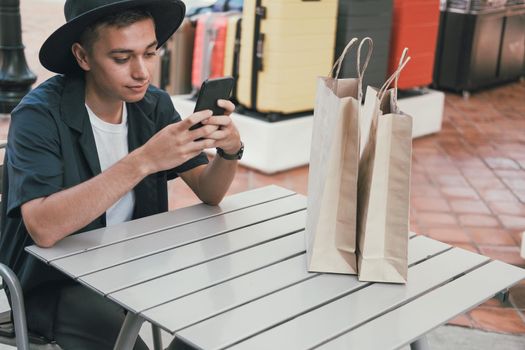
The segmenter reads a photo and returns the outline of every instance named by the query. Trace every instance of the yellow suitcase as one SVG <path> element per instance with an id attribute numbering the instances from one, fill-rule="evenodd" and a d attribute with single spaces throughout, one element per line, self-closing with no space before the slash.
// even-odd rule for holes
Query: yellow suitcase
<path id="1" fill-rule="evenodd" d="M 275 115 L 298 113 L 312 110 L 315 102 L 316 76 L 326 76 L 332 67 L 335 44 L 338 0 L 245 0 L 243 12 L 237 95 L 239 103 L 247 109 L 272 115 L 271 120 L 279 119 Z"/>

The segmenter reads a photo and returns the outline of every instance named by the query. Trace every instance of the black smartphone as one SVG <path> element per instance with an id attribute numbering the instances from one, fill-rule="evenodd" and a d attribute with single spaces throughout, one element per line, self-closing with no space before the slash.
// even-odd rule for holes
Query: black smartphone
<path id="1" fill-rule="evenodd" d="M 213 111 L 213 115 L 223 115 L 225 110 L 217 105 L 217 101 L 220 99 L 229 99 L 234 83 L 234 78 L 230 76 L 213 79 L 208 79 L 203 82 L 197 98 L 197 101 L 195 107 L 194 112 L 202 111 L 208 109 Z M 200 122 L 191 126 L 189 130 L 193 130 L 203 126 Z"/>

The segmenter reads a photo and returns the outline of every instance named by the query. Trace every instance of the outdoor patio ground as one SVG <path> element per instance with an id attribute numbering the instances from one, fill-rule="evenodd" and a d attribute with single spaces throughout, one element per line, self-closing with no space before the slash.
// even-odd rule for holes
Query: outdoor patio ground
<path id="1" fill-rule="evenodd" d="M 411 211 L 411 229 L 415 232 L 525 268 L 525 261 L 520 256 L 521 233 L 525 230 L 525 82 L 521 81 L 476 93 L 467 100 L 456 94 L 447 93 L 442 132 L 417 139 L 413 144 Z M 492 299 L 468 313 L 453 320 L 453 324 L 494 332 L 525 335 L 525 281 L 511 289 L 509 301 L 503 302 Z M 39 65 L 37 56 L 40 46 L 47 36 L 64 21 L 62 13 L 63 0 L 22 0 L 21 5 L 23 36 L 29 67 L 37 74 L 39 83 L 52 75 Z M 308 171 L 307 166 L 272 175 L 267 175 L 241 167 L 229 192 L 234 193 L 270 184 L 275 184 L 306 194 Z M 170 210 L 198 202 L 181 181 L 174 181 L 170 186 Z M 4 120 L 0 126 L 0 138 L 6 138 L 9 120 Z"/>

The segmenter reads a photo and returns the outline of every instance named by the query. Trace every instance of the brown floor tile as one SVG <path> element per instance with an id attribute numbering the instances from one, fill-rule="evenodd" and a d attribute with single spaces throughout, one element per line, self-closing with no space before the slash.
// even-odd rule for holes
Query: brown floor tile
<path id="1" fill-rule="evenodd" d="M 457 223 L 456 219 L 453 215 L 444 213 L 430 212 L 419 211 L 416 218 L 421 226 L 426 227 L 432 227 L 430 226 L 439 227 L 455 225 L 456 227 Z"/>
<path id="2" fill-rule="evenodd" d="M 523 170 L 495 170 L 495 174 L 499 177 L 501 178 L 514 179 L 524 179 L 525 177 L 525 171 Z"/>
<path id="3" fill-rule="evenodd" d="M 478 307 L 501 307 L 503 306 L 500 300 L 495 297 L 486 301 Z"/>
<path id="4" fill-rule="evenodd" d="M 525 323 L 516 310 L 504 308 L 488 307 L 481 307 L 474 310 L 469 313 L 473 320 L 475 325 L 479 325 L 482 329 L 493 332 L 499 332 L 513 334 L 525 334 Z"/>
<path id="5" fill-rule="evenodd" d="M 414 222 L 411 222 L 410 225 L 409 230 L 417 234 L 421 234 L 423 232 L 420 228 L 418 224 Z"/>
<path id="6" fill-rule="evenodd" d="M 502 181 L 512 190 L 525 190 L 525 178 L 503 178 Z"/>
<path id="7" fill-rule="evenodd" d="M 509 298 L 512 305 L 519 309 L 523 311 L 525 311 L 525 281 L 522 281 L 522 282 L 509 289 Z"/>
<path id="8" fill-rule="evenodd" d="M 525 205 L 518 202 L 489 202 L 488 204 L 490 208 L 494 213 L 499 214 L 503 214 L 520 216 L 525 217 Z"/>
<path id="9" fill-rule="evenodd" d="M 480 252 L 480 251 L 475 245 L 468 243 L 467 243 L 454 242 L 450 244 L 453 245 L 455 247 L 463 249 L 479 254 Z"/>
<path id="10" fill-rule="evenodd" d="M 441 190 L 446 197 L 451 198 L 477 199 L 480 197 L 478 195 L 472 188 L 468 187 L 442 187 Z"/>
<path id="11" fill-rule="evenodd" d="M 489 214 L 491 213 L 489 209 L 482 201 L 476 200 L 469 200 L 455 199 L 450 201 L 450 205 L 453 211 L 457 213 L 463 213 L 484 214 Z"/>
<path id="12" fill-rule="evenodd" d="M 411 192 L 411 197 L 430 197 L 434 198 L 437 197 L 441 197 L 441 193 L 440 193 L 439 189 L 425 185 L 423 186 L 419 185 L 421 186 L 412 186 L 410 190 Z"/>
<path id="13" fill-rule="evenodd" d="M 503 229 L 495 228 L 485 228 L 469 227 L 468 230 L 470 236 L 475 244 L 480 245 L 500 245 L 509 246 L 516 245 L 516 241 L 515 241 L 511 232 Z"/>
<path id="14" fill-rule="evenodd" d="M 411 182 L 412 186 L 416 186 L 421 185 L 426 186 L 431 185 L 431 183 L 429 179 L 425 173 L 420 171 L 416 171 L 412 170 L 411 177 Z"/>
<path id="15" fill-rule="evenodd" d="M 520 169 L 520 165 L 513 160 L 509 158 L 499 157 L 486 157 L 485 160 L 490 168 L 495 169 Z"/>
<path id="16" fill-rule="evenodd" d="M 507 189 L 487 189 L 485 190 L 480 190 L 479 192 L 481 196 L 485 201 L 490 202 L 494 201 L 495 202 L 501 201 L 504 202 L 518 202 L 519 200 L 517 196 L 511 191 Z"/>
<path id="17" fill-rule="evenodd" d="M 475 157 L 473 158 L 471 157 L 463 159 L 457 160 L 456 159 L 455 163 L 460 169 L 467 168 L 474 169 L 472 168 L 477 168 L 486 169 L 487 167 L 485 163 L 480 159 Z"/>
<path id="18" fill-rule="evenodd" d="M 463 214 L 458 216 L 460 224 L 465 226 L 484 227 L 499 227 L 499 222 L 494 217 L 489 215 L 467 214 Z"/>
<path id="19" fill-rule="evenodd" d="M 513 193 L 517 196 L 520 201 L 520 202 L 525 203 L 525 190 L 514 190 Z"/>
<path id="20" fill-rule="evenodd" d="M 474 188 L 479 191 L 491 189 L 506 189 L 505 185 L 500 179 L 495 176 L 491 178 L 484 178 L 472 177 L 468 179 L 468 180 L 472 186 Z"/>
<path id="21" fill-rule="evenodd" d="M 463 230 L 459 228 L 430 228 L 422 232 L 428 236 L 439 241 L 449 243 L 469 243 L 472 241 L 468 234 Z"/>
<path id="22" fill-rule="evenodd" d="M 520 257 L 520 249 L 516 246 L 479 246 L 481 253 L 492 258 L 493 259 L 500 260 L 509 264 L 520 266 L 525 266 L 525 260 Z"/>
<path id="23" fill-rule="evenodd" d="M 446 187 L 468 187 L 469 185 L 463 176 L 459 175 L 435 175 L 434 178 L 439 185 Z"/>
<path id="24" fill-rule="evenodd" d="M 450 207 L 445 199 L 438 197 L 413 197 L 411 201 L 411 205 L 414 209 L 424 211 L 450 212 Z"/>
<path id="25" fill-rule="evenodd" d="M 479 167 L 473 168 L 467 167 L 465 167 L 461 169 L 462 174 L 468 179 L 471 178 L 493 178 L 495 175 L 494 171 L 488 168 L 483 168 Z"/>
<path id="26" fill-rule="evenodd" d="M 519 230 L 510 230 L 509 232 L 511 236 L 512 236 L 514 240 L 516 245 L 519 247 L 521 247 L 521 243 L 523 238 L 523 231 Z"/>
<path id="27" fill-rule="evenodd" d="M 168 204 L 169 210 L 173 210 L 184 207 L 200 203 L 200 201 L 197 197 L 185 183 L 180 178 L 169 182 L 168 187 L 168 194 L 169 192 L 168 200 Z"/>
<path id="28" fill-rule="evenodd" d="M 501 215 L 498 216 L 500 220 L 506 228 L 515 229 L 525 229 L 525 217 L 523 216 L 522 216 Z"/>
<path id="29" fill-rule="evenodd" d="M 464 314 L 456 317 L 448 322 L 449 325 L 465 327 L 472 328 L 472 320 L 468 314 Z"/>

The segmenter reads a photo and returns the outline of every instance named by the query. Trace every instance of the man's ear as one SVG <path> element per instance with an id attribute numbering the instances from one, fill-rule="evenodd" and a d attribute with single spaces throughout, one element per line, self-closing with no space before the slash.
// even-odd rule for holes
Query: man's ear
<path id="1" fill-rule="evenodd" d="M 74 43 L 71 48 L 72 53 L 76 60 L 79 66 L 85 71 L 89 71 L 90 67 L 87 50 L 79 43 Z"/>

